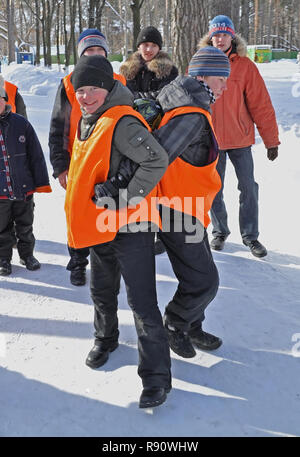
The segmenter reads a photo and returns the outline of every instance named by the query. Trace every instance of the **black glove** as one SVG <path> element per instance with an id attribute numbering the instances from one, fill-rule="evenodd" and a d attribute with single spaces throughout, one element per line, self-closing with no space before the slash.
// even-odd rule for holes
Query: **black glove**
<path id="1" fill-rule="evenodd" d="M 94 190 L 96 199 L 98 199 L 104 197 L 114 197 L 118 195 L 118 189 L 114 184 L 114 180 L 112 183 L 112 178 L 103 183 L 99 183 L 94 186 Z"/>
<path id="2" fill-rule="evenodd" d="M 276 159 L 278 156 L 278 146 L 270 148 L 267 149 L 267 155 L 268 159 L 272 161 Z"/>
<path id="3" fill-rule="evenodd" d="M 94 186 L 94 190 L 95 194 L 92 199 L 95 204 L 100 207 L 105 206 L 107 202 L 106 198 L 108 197 L 113 199 L 118 207 L 118 202 L 119 190 L 127 187 L 129 182 L 122 174 L 119 173 L 103 183 L 99 183 Z"/>

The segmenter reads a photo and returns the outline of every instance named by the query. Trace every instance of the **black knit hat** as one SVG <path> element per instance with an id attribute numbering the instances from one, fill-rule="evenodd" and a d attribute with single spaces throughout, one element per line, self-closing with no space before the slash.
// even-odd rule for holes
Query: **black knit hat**
<path id="1" fill-rule="evenodd" d="M 138 48 L 140 44 L 144 42 L 150 42 L 154 43 L 158 45 L 161 50 L 162 46 L 162 37 L 160 33 L 156 28 L 152 26 L 148 26 L 141 30 L 138 36 L 137 41 L 137 46 Z"/>
<path id="2" fill-rule="evenodd" d="M 98 55 L 87 56 L 82 55 L 79 60 L 75 67 L 71 77 L 71 81 L 75 90 L 75 91 L 81 87 L 86 86 L 93 86 L 105 89 L 109 91 L 111 90 L 114 84 L 113 69 L 110 63 L 104 56 Z"/>

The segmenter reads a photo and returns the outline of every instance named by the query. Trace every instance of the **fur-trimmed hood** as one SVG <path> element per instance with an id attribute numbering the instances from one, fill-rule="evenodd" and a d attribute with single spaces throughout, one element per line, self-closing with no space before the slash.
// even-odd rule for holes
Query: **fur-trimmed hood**
<path id="1" fill-rule="evenodd" d="M 128 80 L 134 79 L 137 74 L 144 65 L 148 70 L 154 73 L 157 79 L 161 79 L 165 78 L 169 76 L 174 65 L 167 53 L 160 51 L 149 63 L 145 62 L 140 53 L 136 51 L 121 65 L 120 69 L 120 73 Z"/>
<path id="2" fill-rule="evenodd" d="M 244 38 L 240 37 L 242 36 L 238 34 L 236 34 L 234 39 L 232 41 L 233 48 L 235 49 L 237 54 L 241 57 L 246 57 L 247 55 L 247 44 Z M 209 33 L 208 33 L 203 37 L 201 38 L 198 44 L 198 48 L 204 48 L 204 47 L 212 45 L 211 40 L 209 37 Z"/>

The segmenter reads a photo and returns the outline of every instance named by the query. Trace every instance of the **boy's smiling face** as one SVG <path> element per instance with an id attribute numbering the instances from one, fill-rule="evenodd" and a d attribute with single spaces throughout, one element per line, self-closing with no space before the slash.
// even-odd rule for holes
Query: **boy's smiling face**
<path id="1" fill-rule="evenodd" d="M 91 114 L 93 113 L 104 104 L 106 98 L 109 92 L 105 89 L 93 86 L 83 86 L 76 90 L 76 98 L 81 107 L 85 110 L 86 113 Z"/>

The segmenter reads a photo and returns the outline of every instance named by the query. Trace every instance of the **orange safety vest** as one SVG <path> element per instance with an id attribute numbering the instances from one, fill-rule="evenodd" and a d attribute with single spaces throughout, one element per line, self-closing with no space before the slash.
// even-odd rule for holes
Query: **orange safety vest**
<path id="1" fill-rule="evenodd" d="M 98 208 L 92 200 L 95 184 L 106 182 L 109 171 L 112 141 L 115 129 L 120 119 L 128 115 L 136 117 L 150 130 L 144 118 L 130 106 L 116 106 L 109 109 L 100 116 L 90 137 L 85 140 L 79 140 L 77 134 L 74 142 L 69 171 L 66 195 L 65 208 L 67 223 L 68 243 L 70 247 L 79 248 L 92 246 L 112 241 L 121 227 L 134 222 L 150 221 L 160 227 L 159 215 L 156 204 L 157 186 L 135 207 L 128 207 L 113 211 L 112 209 Z"/>
<path id="2" fill-rule="evenodd" d="M 15 113 L 16 113 L 16 102 L 15 102 L 17 90 L 18 90 L 17 86 L 7 81 L 4 82 L 4 87 L 8 97 L 7 105 L 8 103 L 11 107 L 11 111 Z"/>
<path id="3" fill-rule="evenodd" d="M 72 73 L 71 73 L 63 78 L 63 82 L 69 102 L 70 102 L 71 108 L 70 122 L 69 137 L 68 150 L 71 156 L 72 151 L 73 143 L 76 136 L 77 126 L 82 114 L 80 108 L 80 106 L 76 98 L 74 88 L 71 82 L 71 77 Z M 119 74 L 114 73 L 113 76 L 115 80 L 119 80 L 122 84 L 126 86 L 126 81 L 125 77 Z"/>
<path id="4" fill-rule="evenodd" d="M 159 203 L 163 205 L 193 216 L 200 220 L 204 227 L 208 226 L 210 222 L 208 212 L 217 193 L 221 187 L 221 181 L 218 173 L 216 169 L 218 158 L 218 147 L 213 127 L 210 113 L 202 108 L 192 107 L 181 107 L 169 111 L 164 116 L 160 124 L 159 128 L 165 125 L 168 121 L 176 116 L 192 113 L 201 113 L 205 115 L 209 123 L 211 128 L 213 155 L 216 159 L 208 165 L 199 167 L 190 164 L 178 157 L 171 163 L 158 185 L 158 189 Z"/>

